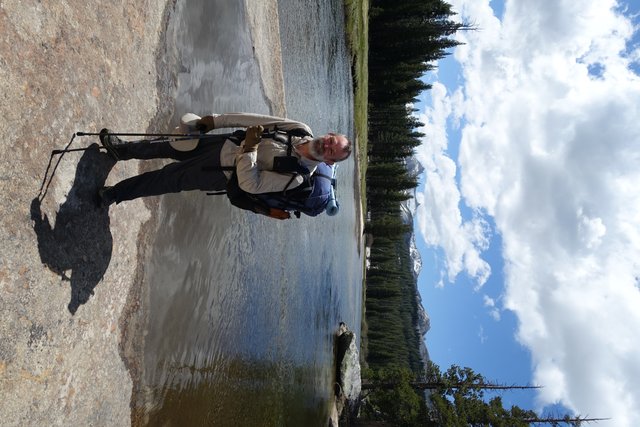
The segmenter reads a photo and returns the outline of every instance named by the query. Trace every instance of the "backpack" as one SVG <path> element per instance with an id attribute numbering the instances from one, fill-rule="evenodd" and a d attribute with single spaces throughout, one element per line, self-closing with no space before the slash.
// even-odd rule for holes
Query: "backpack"
<path id="1" fill-rule="evenodd" d="M 255 194 L 245 192 L 239 186 L 235 171 L 227 184 L 227 196 L 232 205 L 247 210 L 269 216 L 272 208 L 292 212 L 298 217 L 303 213 L 308 216 L 316 216 L 325 211 L 331 200 L 335 200 L 333 188 L 335 181 L 333 177 L 333 167 L 324 163 L 319 163 L 314 174 L 302 174 L 304 179 L 303 183 L 294 189 L 278 192 Z"/>
<path id="2" fill-rule="evenodd" d="M 292 172 L 303 177 L 303 183 L 293 189 L 276 192 L 257 194 L 248 193 L 239 188 L 237 176 L 235 170 L 227 184 L 226 194 L 231 204 L 242 209 L 269 216 L 272 209 L 276 209 L 294 213 L 299 218 L 301 213 L 310 216 L 317 216 L 326 210 L 331 200 L 335 206 L 335 197 L 333 188 L 335 183 L 333 166 L 319 162 L 313 175 L 304 167 L 298 164 L 296 170 Z M 288 145 L 288 153 L 291 153 L 291 136 L 304 136 L 308 134 L 300 134 L 295 131 L 286 132 L 287 141 L 279 140 Z M 233 135 L 237 144 L 244 139 L 243 131 L 236 131 Z M 263 136 L 275 139 L 283 132 L 265 132 Z M 331 211 L 334 216 L 338 209 Z"/>

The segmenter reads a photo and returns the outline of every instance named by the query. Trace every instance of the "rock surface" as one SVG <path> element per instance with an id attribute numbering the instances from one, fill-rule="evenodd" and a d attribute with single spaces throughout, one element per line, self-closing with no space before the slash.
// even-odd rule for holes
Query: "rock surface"
<path id="1" fill-rule="evenodd" d="M 97 188 L 140 172 L 137 162 L 114 163 L 95 146 L 87 151 L 52 156 L 52 151 L 73 142 L 70 148 L 86 147 L 98 141 L 96 137 L 72 137 L 75 131 L 98 132 L 104 125 L 122 131 L 168 130 L 166 100 L 172 98 L 171 63 L 163 35 L 175 3 L 171 0 L 137 0 L 94 3 L 77 0 L 44 1 L 36 0 L 1 0 L 0 5 L 0 100 L 0 133 L 3 137 L 0 158 L 1 229 L 0 234 L 0 396 L 0 418 L 4 426 L 85 425 L 128 425 L 131 421 L 130 401 L 136 373 L 134 352 L 139 351 L 145 306 L 145 291 L 139 287 L 145 248 L 155 231 L 152 220 L 156 206 L 151 202 L 135 201 L 106 210 L 95 207 L 94 195 Z M 255 29 L 256 53 L 261 67 L 266 96 L 271 100 L 274 113 L 285 114 L 281 64 L 272 47 L 279 40 L 276 1 L 259 2 L 262 15 L 250 15 L 248 21 Z M 271 43 L 269 55 L 263 52 Z M 45 173 L 54 178 L 46 182 Z"/>

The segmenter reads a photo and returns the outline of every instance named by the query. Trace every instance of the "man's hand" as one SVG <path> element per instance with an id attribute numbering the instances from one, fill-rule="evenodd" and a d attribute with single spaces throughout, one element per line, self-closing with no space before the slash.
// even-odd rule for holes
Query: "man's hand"
<path id="1" fill-rule="evenodd" d="M 243 147 L 243 152 L 245 153 L 255 151 L 257 150 L 257 147 L 260 142 L 262 134 L 264 130 L 263 126 L 257 125 L 259 126 L 252 126 L 247 128 L 246 133 L 245 139 Z"/>
<path id="2" fill-rule="evenodd" d="M 197 121 L 195 126 L 198 131 L 206 133 L 214 129 L 214 120 L 213 116 L 209 115 L 210 116 L 205 116 L 201 118 Z"/>

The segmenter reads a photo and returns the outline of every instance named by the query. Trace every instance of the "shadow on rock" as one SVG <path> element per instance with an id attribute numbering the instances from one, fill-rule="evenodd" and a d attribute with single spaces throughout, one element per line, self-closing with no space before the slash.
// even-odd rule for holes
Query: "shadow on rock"
<path id="1" fill-rule="evenodd" d="M 50 224 L 48 216 L 41 213 L 41 200 L 38 196 L 31 202 L 31 217 L 34 222 L 34 230 L 37 236 L 39 253 L 42 261 L 49 269 L 58 274 L 71 285 L 71 296 L 68 308 L 72 314 L 93 295 L 94 289 L 102 279 L 109 265 L 112 253 L 112 239 L 108 208 L 98 208 L 96 197 L 97 190 L 103 186 L 109 173 L 115 162 L 106 155 L 100 152 L 97 145 L 93 144 L 84 153 L 77 166 L 73 185 L 66 199 L 57 213 L 54 227 Z"/>

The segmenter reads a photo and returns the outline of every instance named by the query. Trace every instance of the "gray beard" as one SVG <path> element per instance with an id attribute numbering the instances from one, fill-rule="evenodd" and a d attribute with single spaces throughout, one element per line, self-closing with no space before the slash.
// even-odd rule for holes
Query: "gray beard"
<path id="1" fill-rule="evenodd" d="M 314 138 L 313 140 L 309 141 L 309 152 L 315 159 L 319 161 L 324 162 L 325 160 L 323 153 L 319 151 L 319 147 L 321 149 L 322 140 L 319 138 Z"/>

